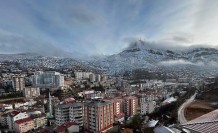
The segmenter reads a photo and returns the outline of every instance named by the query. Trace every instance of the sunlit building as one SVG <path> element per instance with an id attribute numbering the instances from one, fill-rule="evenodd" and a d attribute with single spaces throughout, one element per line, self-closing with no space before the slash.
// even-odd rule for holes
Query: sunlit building
<path id="1" fill-rule="evenodd" d="M 113 127 L 114 120 L 114 116 L 113 103 L 109 101 L 105 101 L 101 100 L 102 101 L 96 100 L 94 100 L 90 102 L 85 104 L 84 109 L 84 128 L 88 131 L 94 133 L 100 133 L 104 131 L 106 131 L 112 127 Z"/>

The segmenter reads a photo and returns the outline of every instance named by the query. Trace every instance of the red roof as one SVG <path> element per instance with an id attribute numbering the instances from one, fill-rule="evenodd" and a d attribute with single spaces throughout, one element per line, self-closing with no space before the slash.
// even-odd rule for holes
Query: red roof
<path id="1" fill-rule="evenodd" d="M 29 118 L 26 118 L 15 121 L 15 123 L 20 124 L 25 122 L 32 121 L 32 118 L 28 117 Z"/>
<path id="2" fill-rule="evenodd" d="M 15 116 L 21 112 L 17 111 L 13 111 L 9 114 L 12 116 Z"/>
<path id="3" fill-rule="evenodd" d="M 58 132 L 62 132 L 66 130 L 64 129 L 71 127 L 73 125 L 78 125 L 79 126 L 76 122 L 70 121 L 68 122 L 67 122 L 63 124 L 62 125 L 57 127 L 56 130 Z"/>
<path id="4" fill-rule="evenodd" d="M 75 100 L 75 99 L 71 97 L 72 98 L 66 98 L 64 101 L 67 103 L 76 101 Z"/>

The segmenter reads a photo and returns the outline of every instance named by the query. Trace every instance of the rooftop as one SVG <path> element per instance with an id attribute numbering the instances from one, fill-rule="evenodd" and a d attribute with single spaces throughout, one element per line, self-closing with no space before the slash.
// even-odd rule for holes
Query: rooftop
<path id="1" fill-rule="evenodd" d="M 174 133 L 174 131 L 173 131 L 167 127 L 163 126 L 159 126 L 154 129 L 154 133 Z"/>
<path id="2" fill-rule="evenodd" d="M 88 106 L 97 106 L 98 107 L 103 106 L 108 104 L 112 104 L 112 102 L 108 100 L 93 100 L 85 104 Z"/>
<path id="3" fill-rule="evenodd" d="M 199 117 L 188 122 L 182 125 L 192 124 L 201 123 L 209 122 L 218 121 L 218 109 L 216 110 L 215 110 L 206 114 Z"/>
<path id="4" fill-rule="evenodd" d="M 21 112 L 17 111 L 13 111 L 13 112 L 8 113 L 13 117 L 19 114 Z"/>
<path id="5" fill-rule="evenodd" d="M 125 97 L 123 98 L 125 99 L 138 99 L 134 96 L 127 96 Z"/>
<path id="6" fill-rule="evenodd" d="M 201 116 L 184 124 L 181 125 L 183 128 L 193 131 L 204 133 L 217 133 L 218 131 L 218 109 L 216 110 L 215 110 L 211 112 Z"/>
<path id="7" fill-rule="evenodd" d="M 83 106 L 83 103 L 79 102 L 74 102 L 72 103 L 66 103 L 57 105 L 56 108 L 67 108 L 74 107 Z"/>
<path id="8" fill-rule="evenodd" d="M 70 121 L 68 122 L 67 122 L 55 128 L 57 129 L 54 129 L 58 132 L 61 132 L 66 131 L 64 130 L 72 126 L 73 125 L 78 125 L 79 126 L 76 122 Z"/>
<path id="9" fill-rule="evenodd" d="M 15 121 L 15 123 L 19 124 L 30 121 L 33 119 L 29 117 L 27 118 L 26 118 Z"/>

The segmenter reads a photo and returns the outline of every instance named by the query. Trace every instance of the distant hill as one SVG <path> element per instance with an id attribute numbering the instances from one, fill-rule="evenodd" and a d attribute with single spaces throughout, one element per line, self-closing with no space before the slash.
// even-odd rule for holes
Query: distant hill
<path id="1" fill-rule="evenodd" d="M 137 40 L 139 41 L 132 42 L 129 46 L 129 47 L 125 49 L 121 52 L 120 53 L 105 57 L 91 60 L 89 64 L 100 69 L 106 70 L 107 71 L 112 74 L 119 73 L 123 73 L 126 71 L 131 71 L 137 69 L 146 69 L 152 71 L 168 70 L 172 71 L 181 70 L 189 70 L 191 71 L 195 69 L 196 70 L 204 70 L 205 72 L 214 70 L 218 67 L 218 50 L 213 48 L 195 48 L 187 50 L 173 50 L 157 48 L 150 43 L 145 42 L 141 40 Z"/>
<path id="2" fill-rule="evenodd" d="M 49 56 L 33 53 L 7 54 L 0 54 L 0 61 L 13 61 L 19 63 L 23 67 L 35 67 L 58 68 L 56 69 L 65 68 L 83 68 L 89 70 L 100 70 L 108 72 L 110 74 L 124 74 L 125 72 L 129 72 L 141 69 L 149 71 L 158 72 L 172 72 L 171 74 L 183 75 L 189 74 L 191 77 L 193 74 L 198 75 L 212 75 L 218 73 L 218 50 L 214 48 L 204 48 L 202 47 L 185 50 L 175 50 L 159 48 L 155 46 L 150 43 L 140 40 L 130 43 L 129 47 L 120 52 L 120 53 L 108 56 L 101 56 L 90 58 L 91 57 L 83 58 L 77 58 L 57 56 Z M 59 53 L 64 56 L 64 53 Z"/>

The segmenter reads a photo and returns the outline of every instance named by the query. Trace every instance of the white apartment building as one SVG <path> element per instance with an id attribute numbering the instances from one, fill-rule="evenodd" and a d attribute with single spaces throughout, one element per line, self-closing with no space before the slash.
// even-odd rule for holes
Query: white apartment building
<path id="1" fill-rule="evenodd" d="M 96 82 L 100 82 L 101 80 L 101 76 L 102 75 L 98 74 L 96 76 Z"/>
<path id="2" fill-rule="evenodd" d="M 28 88 L 27 87 L 23 89 L 23 91 L 24 97 L 29 98 L 36 97 L 40 96 L 40 91 L 39 87 L 33 88 L 34 87 Z"/>
<path id="3" fill-rule="evenodd" d="M 12 80 L 12 85 L 15 91 L 22 91 L 23 89 L 24 87 L 25 89 L 25 82 L 24 77 L 13 77 Z"/>
<path id="4" fill-rule="evenodd" d="M 74 72 L 75 78 L 75 79 L 79 79 L 77 80 L 82 79 L 89 79 L 89 75 L 93 73 L 91 72 L 86 72 L 80 71 L 76 71 Z"/>
<path id="5" fill-rule="evenodd" d="M 95 82 L 96 80 L 95 74 L 90 74 L 89 77 L 89 81 L 91 82 Z"/>
<path id="6" fill-rule="evenodd" d="M 103 78 L 100 80 L 105 81 L 107 80 L 107 75 L 104 75 L 103 73 L 102 77 Z"/>
<path id="7" fill-rule="evenodd" d="M 27 118 L 30 116 L 25 112 L 21 113 L 23 112 L 14 111 L 10 113 L 9 113 L 7 117 L 7 124 L 9 128 L 10 131 L 13 131 L 14 129 L 15 120 L 16 121 L 22 119 Z"/>
<path id="8" fill-rule="evenodd" d="M 80 125 L 81 128 L 83 125 L 83 118 L 84 112 L 83 103 L 77 102 L 72 103 L 60 104 L 55 107 L 55 117 L 56 125 L 60 125 L 59 126 L 69 121 L 73 121 Z"/>
<path id="9" fill-rule="evenodd" d="M 57 88 L 61 86 L 64 86 L 64 76 L 58 72 L 52 71 L 48 71 L 44 72 L 40 71 L 37 71 L 37 73 L 36 71 L 32 77 L 32 82 L 34 87 L 37 87 L 45 89 L 48 88 Z"/>
<path id="10" fill-rule="evenodd" d="M 94 133 L 99 133 L 104 132 L 113 127 L 114 119 L 113 103 L 109 101 L 94 100 L 90 102 L 85 104 L 84 107 L 84 128 L 88 131 Z"/>
<path id="11" fill-rule="evenodd" d="M 139 98 L 139 105 L 144 102 L 150 101 L 154 101 L 157 100 L 157 96 L 153 94 L 148 94 L 144 95 L 141 95 Z"/>
<path id="12" fill-rule="evenodd" d="M 140 106 L 140 112 L 142 115 L 149 114 L 153 112 L 156 106 L 156 102 L 154 101 L 149 101 L 145 102 L 142 102 Z"/>
<path id="13" fill-rule="evenodd" d="M 34 111 L 31 115 L 32 120 L 33 118 L 34 124 L 34 129 L 37 129 L 43 127 L 47 125 L 47 119 L 45 115 L 44 115 L 39 111 Z"/>
<path id="14" fill-rule="evenodd" d="M 56 125 L 60 126 L 61 125 L 69 121 L 69 112 L 70 104 L 60 104 L 56 106 L 55 109 L 55 121 Z"/>
<path id="15" fill-rule="evenodd" d="M 78 123 L 81 129 L 83 127 L 83 123 L 84 109 L 84 105 L 83 103 L 75 102 L 70 104 L 69 113 L 69 117 L 70 121 L 73 121 L 77 123 L 77 125 Z"/>

